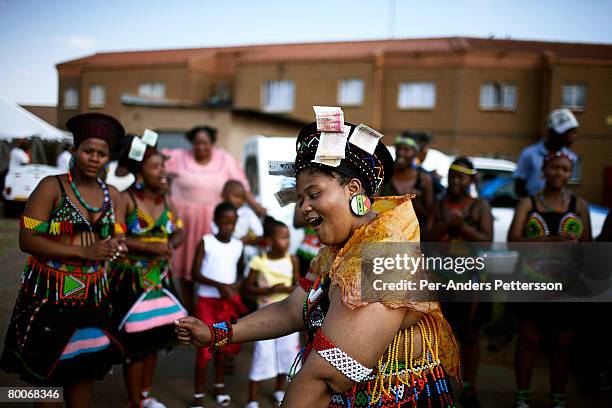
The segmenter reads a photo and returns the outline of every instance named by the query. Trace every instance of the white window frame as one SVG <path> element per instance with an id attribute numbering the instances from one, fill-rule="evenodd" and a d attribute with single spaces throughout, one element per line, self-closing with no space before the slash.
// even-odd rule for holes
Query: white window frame
<path id="1" fill-rule="evenodd" d="M 93 84 L 89 86 L 89 107 L 96 108 L 104 107 L 105 105 L 106 94 L 105 93 L 105 86 L 101 84 Z"/>
<path id="2" fill-rule="evenodd" d="M 518 103 L 518 88 L 515 82 L 511 81 L 488 81 L 480 84 L 479 101 L 479 108 L 486 111 L 516 111 Z M 490 97 L 490 101 L 484 100 Z M 489 95 L 485 95 L 486 91 Z"/>
<path id="3" fill-rule="evenodd" d="M 585 83 L 569 83 L 562 86 L 561 91 L 562 107 L 570 109 L 574 111 L 582 111 L 586 110 L 587 102 L 587 96 L 588 88 Z M 582 105 L 578 104 L 579 94 L 578 89 L 582 89 L 583 94 L 582 98 L 584 100 Z M 566 95 L 569 95 L 569 101 L 566 100 Z"/>
<path id="4" fill-rule="evenodd" d="M 65 87 L 63 93 L 63 108 L 67 110 L 71 110 L 78 109 L 79 105 L 79 89 L 76 87 Z"/>
<path id="5" fill-rule="evenodd" d="M 436 105 L 437 91 L 435 81 L 406 81 L 398 84 L 398 90 L 397 105 L 400 110 L 433 110 Z"/>
<path id="6" fill-rule="evenodd" d="M 364 102 L 365 84 L 363 79 L 355 78 L 346 78 L 339 81 L 338 86 L 337 103 L 342 106 L 362 106 Z"/>
<path id="7" fill-rule="evenodd" d="M 263 111 L 273 113 L 284 113 L 293 111 L 295 103 L 295 85 L 293 80 L 267 80 L 262 85 L 262 98 L 261 102 Z"/>
<path id="8" fill-rule="evenodd" d="M 160 81 L 147 81 L 149 82 L 144 82 L 139 85 L 138 90 L 138 96 L 140 97 L 158 99 L 164 99 L 166 94 L 166 87 L 164 82 Z"/>

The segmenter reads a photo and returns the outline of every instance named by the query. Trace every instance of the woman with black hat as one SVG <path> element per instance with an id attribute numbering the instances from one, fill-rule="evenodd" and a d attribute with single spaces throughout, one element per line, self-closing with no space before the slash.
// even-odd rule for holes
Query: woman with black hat
<path id="1" fill-rule="evenodd" d="M 119 191 L 106 185 L 99 175 L 108 161 L 111 146 L 124 135 L 124 129 L 118 121 L 104 114 L 90 113 L 72 117 L 65 125 L 74 135 L 75 152 L 68 174 L 48 177 L 41 181 L 28 200 L 21 220 L 19 238 L 21 250 L 30 254 L 23 273 L 21 287 L 11 319 L 0 364 L 5 371 L 18 373 L 24 381 L 37 386 L 62 386 L 67 407 L 89 406 L 93 390 L 93 381 L 102 378 L 119 358 L 122 350 L 109 331 L 111 324 L 106 262 L 123 255 L 127 249 L 121 238 L 115 238 L 115 205 L 119 200 Z"/>
<path id="2" fill-rule="evenodd" d="M 166 193 L 168 184 L 163 155 L 156 148 L 146 144 L 137 136 L 127 136 L 124 149 L 118 164 L 135 175 L 137 180 L 122 194 L 122 208 L 119 212 L 125 214 L 125 218 L 119 221 L 126 226 L 126 243 L 130 254 L 111 263 L 112 273 L 111 279 L 113 312 L 119 332 L 119 339 L 125 350 L 124 375 L 131 407 L 166 408 L 150 395 L 159 350 L 169 349 L 176 344 L 173 321 L 188 314 L 177 298 L 170 269 L 170 262 L 174 249 L 183 242 L 182 220 L 176 218 L 174 206 Z M 140 146 L 142 157 L 135 154 Z"/>
<path id="3" fill-rule="evenodd" d="M 308 343 L 301 356 L 302 368 L 294 377 L 287 391 L 282 407 L 388 407 L 453 406 L 454 400 L 446 372 L 456 377 L 458 372 L 458 356 L 456 343 L 437 303 L 416 301 L 409 295 L 401 299 L 369 301 L 361 298 L 361 260 L 369 245 L 390 242 L 419 242 L 419 229 L 409 196 L 380 198 L 372 205 L 373 197 L 393 173 L 393 161 L 386 147 L 374 136 L 378 132 L 346 123 L 344 135 L 324 135 L 314 122 L 302 129 L 298 135 L 296 163 L 298 204 L 306 220 L 315 230 L 324 246 L 314 260 L 307 276 L 286 300 L 268 306 L 235 322 L 220 322 L 207 327 L 192 316 L 177 321 L 177 334 L 181 343 L 218 348 L 229 343 L 268 339 L 303 330 L 308 332 Z M 330 153 L 342 150 L 340 158 L 330 159 Z M 410 280 L 410 274 L 406 273 L 403 278 Z M 345 146 L 338 144 L 343 139 Z"/>

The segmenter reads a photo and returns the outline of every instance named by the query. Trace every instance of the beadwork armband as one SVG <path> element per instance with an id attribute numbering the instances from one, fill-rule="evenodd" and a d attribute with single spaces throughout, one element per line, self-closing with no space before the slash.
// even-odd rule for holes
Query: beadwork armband
<path id="1" fill-rule="evenodd" d="M 351 357 L 331 342 L 323 333 L 320 329 L 316 333 L 313 342 L 313 349 L 324 359 L 348 378 L 357 383 L 364 381 L 371 374 L 373 370 L 366 367 Z"/>
<path id="2" fill-rule="evenodd" d="M 210 331 L 211 337 L 211 341 L 209 349 L 211 352 L 219 349 L 225 346 L 231 342 L 233 335 L 233 327 L 232 325 L 236 323 L 236 320 L 232 320 L 230 321 L 225 321 L 212 324 L 208 326 Z"/>
<path id="3" fill-rule="evenodd" d="M 114 226 L 114 233 L 117 234 L 125 234 L 127 230 L 126 224 L 119 223 L 115 223 Z"/>
<path id="4" fill-rule="evenodd" d="M 47 233 L 49 229 L 49 222 L 42 221 L 23 215 L 22 214 L 20 221 L 20 226 L 21 228 L 38 232 Z"/>

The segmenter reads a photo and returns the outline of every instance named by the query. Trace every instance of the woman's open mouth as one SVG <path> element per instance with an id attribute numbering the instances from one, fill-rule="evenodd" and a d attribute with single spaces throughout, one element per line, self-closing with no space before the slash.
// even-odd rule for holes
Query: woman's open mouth
<path id="1" fill-rule="evenodd" d="M 318 216 L 313 216 L 315 217 L 311 217 L 307 218 L 307 222 L 316 230 L 321 224 L 323 221 L 322 217 Z"/>

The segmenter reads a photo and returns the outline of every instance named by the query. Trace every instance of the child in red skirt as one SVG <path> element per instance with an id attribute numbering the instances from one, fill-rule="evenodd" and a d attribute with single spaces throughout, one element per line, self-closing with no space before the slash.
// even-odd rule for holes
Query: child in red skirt
<path id="1" fill-rule="evenodd" d="M 192 269 L 192 275 L 194 280 L 199 283 L 196 316 L 206 324 L 237 319 L 245 310 L 238 294 L 239 280 L 238 274 L 243 271 L 243 243 L 239 240 L 232 237 L 237 219 L 237 210 L 231 203 L 221 203 L 214 210 L 214 222 L 219 227 L 216 235 L 208 234 L 204 236 L 197 250 Z M 215 353 L 215 379 L 214 390 L 216 402 L 222 406 L 229 406 L 232 398 L 226 393 L 224 384 L 225 364 L 225 354 L 237 354 L 240 350 L 240 345 L 232 344 Z M 213 357 L 213 353 L 206 347 L 197 348 L 197 354 L 194 399 L 192 408 L 203 406 L 204 392 L 208 364 Z"/>

